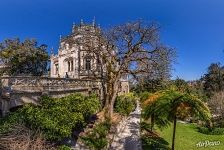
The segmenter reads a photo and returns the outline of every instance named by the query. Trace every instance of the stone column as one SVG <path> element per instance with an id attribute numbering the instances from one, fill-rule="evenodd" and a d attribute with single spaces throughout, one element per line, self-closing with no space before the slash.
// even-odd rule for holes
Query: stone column
<path id="1" fill-rule="evenodd" d="M 5 75 L 3 75 L 3 77 L 1 79 L 2 86 L 1 89 L 1 101 L 2 107 L 1 105 L 2 115 L 4 116 L 9 112 L 10 106 L 10 97 L 11 89 L 10 80 L 9 76 Z"/>
<path id="2" fill-rule="evenodd" d="M 9 113 L 10 107 L 10 103 L 9 99 L 5 99 L 1 98 L 2 104 L 1 102 L 2 106 L 1 107 L 2 111 L 2 115 L 3 117 L 7 115 Z"/>

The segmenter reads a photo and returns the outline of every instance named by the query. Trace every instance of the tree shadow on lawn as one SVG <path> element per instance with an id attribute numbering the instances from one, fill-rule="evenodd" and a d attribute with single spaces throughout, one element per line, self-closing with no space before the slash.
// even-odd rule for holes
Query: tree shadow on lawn
<path id="1" fill-rule="evenodd" d="M 168 145 L 170 144 L 167 141 L 160 137 L 153 137 L 148 135 L 144 135 L 144 137 L 143 135 L 141 139 L 142 141 L 142 146 L 143 150 L 171 150 L 171 147 L 170 149 Z"/>

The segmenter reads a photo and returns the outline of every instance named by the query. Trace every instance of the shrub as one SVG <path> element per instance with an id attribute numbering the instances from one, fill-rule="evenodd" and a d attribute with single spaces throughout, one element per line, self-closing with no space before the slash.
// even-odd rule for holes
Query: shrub
<path id="1" fill-rule="evenodd" d="M 16 113 L 11 113 L 5 117 L 4 118 L 0 118 L 0 134 L 2 134 L 8 132 L 10 132 L 8 131 L 12 128 L 11 127 L 19 123 L 21 123 L 22 125 L 23 120 L 21 115 L 19 113 L 15 112 Z"/>
<path id="2" fill-rule="evenodd" d="M 140 102 L 145 102 L 143 101 L 147 100 L 150 95 L 150 93 L 145 91 L 146 92 L 139 93 Z"/>
<path id="3" fill-rule="evenodd" d="M 71 150 L 71 148 L 70 147 L 65 145 L 62 145 L 58 147 L 58 150 Z"/>
<path id="4" fill-rule="evenodd" d="M 111 125 L 109 121 L 105 121 L 103 122 L 98 124 L 94 127 L 92 131 L 91 131 L 85 136 L 81 137 L 81 139 L 89 148 L 93 149 L 100 150 L 106 147 L 108 143 L 107 139 L 106 137 L 110 129 Z"/>
<path id="5" fill-rule="evenodd" d="M 115 102 L 115 112 L 117 112 L 121 114 L 122 115 L 128 115 L 135 109 L 136 105 L 136 99 L 132 93 L 127 94 L 123 95 L 117 97 L 116 101 Z"/>
<path id="6" fill-rule="evenodd" d="M 223 135 L 224 133 L 224 128 L 214 128 L 202 127 L 198 127 L 198 132 L 205 134 L 212 135 Z"/>
<path id="7" fill-rule="evenodd" d="M 41 105 L 37 106 L 30 104 L 25 105 L 24 107 L 18 110 L 7 118 L 2 122 L 3 130 L 7 130 L 13 122 L 23 122 L 27 127 L 31 127 L 33 129 L 40 129 L 48 140 L 60 140 L 66 137 L 70 137 L 73 129 L 76 129 L 84 126 L 89 117 L 96 112 L 99 108 L 99 102 L 98 98 L 94 95 L 88 96 L 84 96 L 81 94 L 72 94 L 62 98 L 55 98 L 43 97 L 41 101 Z"/>
<path id="8" fill-rule="evenodd" d="M 215 127 L 224 128 L 224 121 L 222 117 L 214 117 L 216 118 L 212 118 L 213 127 Z"/>

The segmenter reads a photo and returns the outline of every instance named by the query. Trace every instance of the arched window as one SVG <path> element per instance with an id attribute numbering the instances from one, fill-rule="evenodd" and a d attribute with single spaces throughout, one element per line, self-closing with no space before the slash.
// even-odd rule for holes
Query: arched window
<path id="1" fill-rule="evenodd" d="M 70 72 L 74 70 L 73 66 L 74 68 L 73 58 L 69 57 L 71 58 L 66 58 L 64 61 L 64 67 L 65 69 L 66 67 L 65 72 Z"/>

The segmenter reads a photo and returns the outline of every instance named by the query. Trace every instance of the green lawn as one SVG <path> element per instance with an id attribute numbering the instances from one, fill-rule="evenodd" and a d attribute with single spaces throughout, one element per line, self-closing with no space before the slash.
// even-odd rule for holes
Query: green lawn
<path id="1" fill-rule="evenodd" d="M 198 150 L 202 149 L 209 150 L 224 150 L 224 135 L 208 135 L 197 132 L 195 125 L 191 124 L 189 124 L 177 123 L 176 138 L 176 144 L 175 149 L 178 150 Z M 169 147 L 171 147 L 172 135 L 172 126 L 166 128 L 161 131 L 158 131 L 162 138 L 169 143 Z M 220 141 L 220 145 L 203 147 L 197 147 L 197 145 L 196 144 L 200 142 L 205 142 L 206 140 L 210 142 L 219 141 Z"/>

